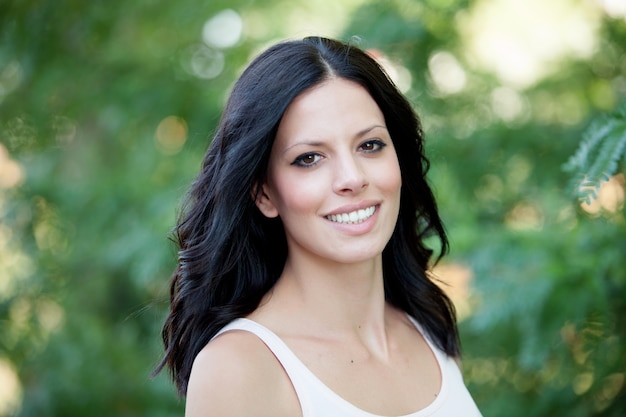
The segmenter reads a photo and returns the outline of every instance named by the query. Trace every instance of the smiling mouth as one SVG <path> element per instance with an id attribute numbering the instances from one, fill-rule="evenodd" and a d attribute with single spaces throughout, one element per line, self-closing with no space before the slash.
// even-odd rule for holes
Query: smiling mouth
<path id="1" fill-rule="evenodd" d="M 326 219 L 336 223 L 345 224 L 356 224 L 361 223 L 368 219 L 374 214 L 376 210 L 376 206 L 373 206 L 363 209 L 356 210 L 348 213 L 337 214 L 333 214 L 326 216 Z"/>

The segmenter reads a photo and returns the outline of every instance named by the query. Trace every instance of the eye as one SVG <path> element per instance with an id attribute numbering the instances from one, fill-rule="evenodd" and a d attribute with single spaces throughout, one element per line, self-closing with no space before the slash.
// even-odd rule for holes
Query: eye
<path id="1" fill-rule="evenodd" d="M 309 167 L 313 166 L 318 163 L 321 159 L 321 155 L 314 153 L 307 153 L 297 157 L 292 164 L 293 165 L 303 167 Z"/>
<path id="2" fill-rule="evenodd" d="M 370 140 L 360 145 L 360 149 L 366 153 L 372 153 L 377 152 L 381 150 L 386 146 L 387 146 L 385 143 L 380 140 Z"/>

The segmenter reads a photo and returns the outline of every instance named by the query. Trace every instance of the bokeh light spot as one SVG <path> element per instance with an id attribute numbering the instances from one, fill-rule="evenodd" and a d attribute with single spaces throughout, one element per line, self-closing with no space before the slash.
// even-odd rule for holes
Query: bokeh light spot
<path id="1" fill-rule="evenodd" d="M 19 248 L 15 243 L 13 230 L 5 225 L 0 223 L 0 265 L 3 265 L 0 269 L 0 302 L 10 299 L 15 296 L 20 284 L 30 275 L 34 272 L 34 266 L 32 260 L 23 252 Z M 0 209 L 2 206 L 2 200 L 0 197 Z M 0 217 L 4 214 L 0 210 Z"/>
<path id="2" fill-rule="evenodd" d="M 467 78 L 464 70 L 456 58 L 450 53 L 445 51 L 435 52 L 429 59 L 428 64 L 430 76 L 439 92 L 445 95 L 455 94 L 463 90 L 466 84 Z"/>
<path id="3" fill-rule="evenodd" d="M 606 377 L 603 382 L 601 391 L 598 397 L 599 406 L 598 409 L 602 410 L 609 406 L 614 399 L 615 399 L 622 389 L 624 385 L 624 373 L 615 373 Z"/>
<path id="4" fill-rule="evenodd" d="M 592 385 L 594 381 L 594 376 L 592 372 L 585 372 L 579 374 L 573 379 L 572 386 L 573 390 L 575 394 L 580 396 L 587 392 Z"/>
<path id="5" fill-rule="evenodd" d="M 441 288 L 452 301 L 455 307 L 457 315 L 457 319 L 461 321 L 471 315 L 471 283 L 473 276 L 472 270 L 468 267 L 464 265 L 456 263 L 437 264 L 433 269 L 432 273 L 435 279 L 435 283 Z"/>
<path id="6" fill-rule="evenodd" d="M 510 229 L 517 230 L 541 230 L 544 222 L 544 215 L 540 207 L 532 201 L 521 201 L 512 208 L 507 214 L 505 218 L 505 223 Z"/>
<path id="7" fill-rule="evenodd" d="M 171 115 L 165 118 L 160 122 L 156 129 L 155 140 L 159 151 L 166 155 L 172 155 L 180 152 L 186 141 L 188 129 L 186 121 L 180 117 Z"/>
<path id="8" fill-rule="evenodd" d="M 1 358 L 0 359 L 0 415 L 12 415 L 18 410 L 21 403 L 22 389 L 17 373 L 11 364 L 7 361 Z"/>
<path id="9" fill-rule="evenodd" d="M 520 118 L 524 115 L 527 115 L 527 107 L 525 102 L 521 95 L 514 89 L 507 87 L 498 87 L 491 92 L 491 104 L 493 112 L 502 120 L 507 123 L 512 122 Z"/>
<path id="10" fill-rule="evenodd" d="M 224 56 L 222 52 L 203 47 L 202 47 L 195 50 L 191 57 L 191 67 L 194 74 L 201 78 L 210 79 L 217 77 L 222 71 L 224 67 Z"/>
<path id="11" fill-rule="evenodd" d="M 187 73 L 202 79 L 212 79 L 220 75 L 224 69 L 225 61 L 223 52 L 219 50 L 211 48 L 203 44 L 197 44 L 191 46 L 184 51 L 181 57 L 181 65 Z"/>
<path id="12" fill-rule="evenodd" d="M 37 301 L 37 316 L 43 330 L 49 333 L 59 330 L 65 320 L 65 311 L 58 303 L 46 298 L 42 298 Z"/>
<path id="13" fill-rule="evenodd" d="M 510 1 L 505 0 L 479 0 L 469 13 L 459 17 L 460 35 L 467 40 L 467 50 L 468 59 L 482 69 L 493 72 L 505 84 L 527 89 L 558 69 L 558 63 L 565 58 L 572 56 L 580 58 L 588 58 L 594 52 L 598 39 L 599 21 L 601 17 L 595 8 L 584 2 L 573 2 L 569 0 L 553 0 L 549 2 L 541 0 Z"/>
<path id="14" fill-rule="evenodd" d="M 15 187 L 21 184 L 24 179 L 24 171 L 20 164 L 14 160 L 12 160 L 6 147 L 0 143 L 0 189 L 7 189 Z"/>
<path id="15" fill-rule="evenodd" d="M 227 9 L 218 13 L 205 22 L 202 31 L 202 39 L 207 45 L 219 48 L 228 48 L 237 44 L 241 37 L 243 25 L 243 21 L 238 13 L 231 9 Z"/>
<path id="16" fill-rule="evenodd" d="M 610 17 L 615 18 L 619 18 L 626 19 L 626 1 L 622 0 L 598 0 L 604 10 Z"/>

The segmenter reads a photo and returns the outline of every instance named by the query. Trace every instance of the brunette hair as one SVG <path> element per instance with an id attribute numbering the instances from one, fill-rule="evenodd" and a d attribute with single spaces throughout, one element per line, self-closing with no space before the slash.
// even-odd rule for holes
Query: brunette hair
<path id="1" fill-rule="evenodd" d="M 302 40 L 288 41 L 274 45 L 254 59 L 242 74 L 234 86 L 213 139 L 204 158 L 201 170 L 189 192 L 173 235 L 180 248 L 178 263 L 171 280 L 171 307 L 162 331 L 166 353 L 156 372 L 168 366 L 180 395 L 185 395 L 193 361 L 198 353 L 223 326 L 254 311 L 281 274 L 287 255 L 286 238 L 280 218 L 269 219 L 262 215 L 254 203 L 255 188 L 265 177 L 269 156 L 278 126 L 287 107 L 299 94 L 329 78 L 340 77 L 358 83 L 366 89 L 382 111 L 398 157 L 402 179 L 402 189 L 399 216 L 393 235 L 383 252 L 384 286 L 387 301 L 415 318 L 438 347 L 451 356 L 458 356 L 460 352 L 454 307 L 442 290 L 429 279 L 427 272 L 433 251 L 424 244 L 425 238 L 434 235 L 442 246 L 438 259 L 448 251 L 448 242 L 432 191 L 426 180 L 429 162 L 424 153 L 422 131 L 419 120 L 409 103 L 373 58 L 367 53 L 352 45 L 320 37 L 309 37 Z"/>

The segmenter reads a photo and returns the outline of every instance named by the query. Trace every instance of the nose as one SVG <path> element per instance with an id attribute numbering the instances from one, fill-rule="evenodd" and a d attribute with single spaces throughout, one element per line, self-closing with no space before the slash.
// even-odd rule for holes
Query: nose
<path id="1" fill-rule="evenodd" d="M 334 193 L 343 194 L 358 193 L 365 189 L 369 184 L 366 173 L 359 161 L 355 157 L 353 154 L 348 156 L 342 156 L 336 160 L 335 175 L 333 186 Z"/>

